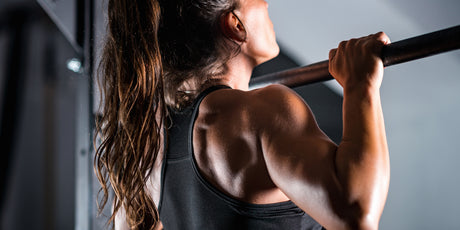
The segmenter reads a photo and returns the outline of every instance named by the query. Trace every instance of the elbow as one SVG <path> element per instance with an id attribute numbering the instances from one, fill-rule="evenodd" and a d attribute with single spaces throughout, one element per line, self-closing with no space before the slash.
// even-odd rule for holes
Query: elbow
<path id="1" fill-rule="evenodd" d="M 360 217 L 362 218 L 357 218 L 350 220 L 348 220 L 346 225 L 345 229 L 350 230 L 376 230 L 378 229 L 379 221 L 374 218 L 368 217 Z"/>
<path id="2" fill-rule="evenodd" d="M 379 212 L 368 207 L 364 207 L 357 202 L 354 203 L 346 206 L 346 207 L 342 206 L 340 210 L 336 208 L 336 213 L 338 218 L 336 224 L 329 226 L 330 229 L 353 230 L 377 230 L 379 226 L 380 216 Z"/>
<path id="3" fill-rule="evenodd" d="M 363 211 L 360 212 L 353 212 L 357 215 L 351 215 L 347 217 L 344 221 L 344 229 L 349 230 L 377 230 L 379 226 L 380 215 L 373 215 L 369 212 Z"/>

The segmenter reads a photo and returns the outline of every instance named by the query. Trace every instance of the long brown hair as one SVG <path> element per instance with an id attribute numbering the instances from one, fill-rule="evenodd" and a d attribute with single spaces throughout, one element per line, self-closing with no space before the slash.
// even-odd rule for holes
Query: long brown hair
<path id="1" fill-rule="evenodd" d="M 198 88 L 191 96 L 181 90 L 182 84 L 191 79 L 196 80 L 199 85 L 217 75 L 225 73 L 225 62 L 240 49 L 236 43 L 231 43 L 221 31 L 219 26 L 220 16 L 237 8 L 237 0 L 108 0 L 108 24 L 106 38 L 100 64 L 99 87 L 101 91 L 101 116 L 96 123 L 96 132 L 101 139 L 101 143 L 96 150 L 94 166 L 98 178 L 102 186 L 101 190 L 103 194 L 99 203 L 100 211 L 107 204 L 110 186 L 114 190 L 113 212 L 109 221 L 113 222 L 116 214 L 121 208 L 125 209 L 127 222 L 132 229 L 148 228 L 153 229 L 159 220 L 159 213 L 150 195 L 145 188 L 146 182 L 151 173 L 161 147 L 161 134 L 167 114 L 167 106 L 181 105 L 202 89 Z"/>

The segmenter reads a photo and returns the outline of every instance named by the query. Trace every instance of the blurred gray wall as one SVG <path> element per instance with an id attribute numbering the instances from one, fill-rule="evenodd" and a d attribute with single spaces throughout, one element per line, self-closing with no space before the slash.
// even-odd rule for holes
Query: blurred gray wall
<path id="1" fill-rule="evenodd" d="M 7 123 L 1 125 L 13 127 L 4 134 L 12 139 L 7 143 L 2 141 L 1 155 L 2 167 L 6 162 L 7 170 L 6 184 L 1 184 L 2 196 L 0 222 L 0 229 L 9 230 L 34 229 L 74 229 L 75 197 L 75 127 L 76 95 L 79 76 L 66 68 L 66 61 L 75 56 L 75 52 L 67 40 L 35 2 L 14 1 L 9 4 L 2 2 L 0 9 L 1 14 L 0 41 L 0 70 L 1 114 L 13 118 Z M 8 91 L 16 92 L 7 97 L 4 93 Z M 4 108 L 5 104 L 13 102 L 12 107 Z M 23 31 L 16 37 L 16 30 Z M 17 80 L 17 84 L 10 83 Z"/>
<path id="2" fill-rule="evenodd" d="M 460 134 L 460 97 L 458 93 L 460 88 L 460 51 L 452 52 L 386 68 L 381 93 L 391 160 L 391 181 L 388 199 L 379 228 L 386 230 L 404 229 L 460 229 L 460 196 L 459 164 L 460 154 L 457 145 Z M 270 13 L 279 40 L 289 55 L 302 65 L 327 59 L 329 49 L 336 47 L 341 40 L 363 36 L 380 31 L 385 31 L 394 42 L 399 40 L 460 24 L 460 1 L 456 0 L 384 0 L 318 1 L 290 0 L 286 1 L 268 0 Z M 340 88 L 332 81 L 327 84 L 340 94 Z"/>

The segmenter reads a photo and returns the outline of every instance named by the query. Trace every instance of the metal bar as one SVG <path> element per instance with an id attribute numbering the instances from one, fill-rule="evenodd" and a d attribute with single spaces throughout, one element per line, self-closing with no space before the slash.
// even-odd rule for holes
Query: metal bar
<path id="1" fill-rule="evenodd" d="M 433 55 L 457 49 L 460 49 L 460 25 L 442 30 L 395 42 L 383 47 L 381 57 L 385 67 L 414 60 Z M 294 87 L 333 79 L 328 70 L 328 59 L 314 64 L 270 74 L 255 78 L 250 80 L 250 89 L 260 88 L 270 84 L 282 84 L 290 87 Z"/>

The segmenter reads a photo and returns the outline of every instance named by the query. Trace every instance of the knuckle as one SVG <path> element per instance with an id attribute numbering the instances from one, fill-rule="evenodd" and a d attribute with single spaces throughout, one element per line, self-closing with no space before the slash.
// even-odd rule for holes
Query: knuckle
<path id="1" fill-rule="evenodd" d="M 385 33 L 381 31 L 376 33 L 375 32 L 374 37 L 375 37 L 379 38 L 385 35 Z"/>
<path id="2" fill-rule="evenodd" d="M 378 32 L 376 35 L 376 39 L 378 39 L 378 40 L 383 42 L 385 41 L 389 41 L 389 38 L 386 33 L 385 33 L 381 31 L 382 32 Z"/>
<path id="3" fill-rule="evenodd" d="M 358 42 L 359 44 L 359 39 L 355 38 L 351 39 L 350 39 L 348 43 L 349 46 L 353 46 L 357 44 Z"/>
<path id="4" fill-rule="evenodd" d="M 329 59 L 332 59 L 334 55 L 334 54 L 333 50 L 330 50 L 329 53 Z"/>
<path id="5" fill-rule="evenodd" d="M 358 39 L 357 40 L 355 43 L 355 45 L 361 47 L 368 39 L 367 37 L 363 37 Z"/>

